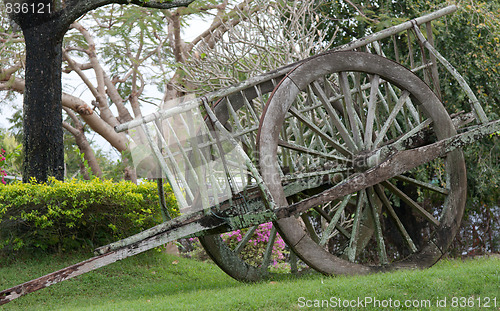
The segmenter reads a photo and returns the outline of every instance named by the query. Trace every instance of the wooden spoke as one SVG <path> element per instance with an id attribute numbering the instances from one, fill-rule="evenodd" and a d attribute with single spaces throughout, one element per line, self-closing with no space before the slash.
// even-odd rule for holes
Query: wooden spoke
<path id="1" fill-rule="evenodd" d="M 344 167 L 336 167 L 331 169 L 327 170 L 316 171 L 308 173 L 299 173 L 291 174 L 287 175 L 282 178 L 283 181 L 287 181 L 303 179 L 310 179 L 316 177 L 324 176 L 333 174 L 338 173 L 342 173 L 347 171 L 351 169 L 350 168 Z"/>
<path id="2" fill-rule="evenodd" d="M 390 126 L 391 126 L 395 119 L 397 115 L 403 106 L 406 100 L 409 96 L 411 94 L 407 91 L 404 91 L 400 98 L 398 100 L 390 115 L 384 124 L 377 137 L 374 143 L 375 146 L 379 146 L 386 134 Z"/>
<path id="3" fill-rule="evenodd" d="M 330 221 L 327 227 L 323 232 L 319 243 L 320 246 L 324 246 L 327 242 L 334 230 L 337 226 L 338 222 L 350 200 L 352 196 L 352 194 L 350 194 L 345 197 L 344 198 L 339 206 L 336 211 L 333 217 Z M 350 234 L 345 234 L 346 237 L 350 238 Z"/>
<path id="4" fill-rule="evenodd" d="M 322 207 L 318 206 L 317 206 L 313 208 L 315 209 L 314 210 L 320 214 L 320 216 L 324 218 L 326 221 L 331 222 L 332 218 Z M 350 234 L 346 229 L 341 226 L 337 224 L 336 224 L 335 228 L 346 237 L 349 238 L 350 238 Z"/>
<path id="5" fill-rule="evenodd" d="M 403 192 L 391 183 L 388 181 L 386 181 L 381 184 L 397 196 L 407 204 L 413 209 L 425 218 L 430 222 L 436 226 L 440 226 L 440 222 L 422 207 L 416 202 L 414 201 Z"/>
<path id="6" fill-rule="evenodd" d="M 352 156 L 352 153 L 344 147 L 331 137 L 327 135 L 320 129 L 311 121 L 304 116 L 298 111 L 292 107 L 291 109 L 290 107 L 290 112 L 299 120 L 307 126 L 327 142 L 339 152 L 345 156 L 349 157 Z"/>
<path id="7" fill-rule="evenodd" d="M 420 124 L 421 120 L 421 116 L 417 109 L 413 103 L 411 97 L 406 100 L 406 105 L 415 122 L 418 124 Z"/>
<path id="8" fill-rule="evenodd" d="M 366 119 L 365 138 L 364 143 L 368 150 L 371 150 L 373 141 L 373 131 L 375 119 L 376 106 L 379 84 L 380 78 L 378 75 L 374 75 L 371 82 L 370 97 L 369 97 L 367 117 Z"/>
<path id="9" fill-rule="evenodd" d="M 269 266 L 273 249 L 275 241 L 276 241 L 277 234 L 277 230 L 275 226 L 273 226 L 271 230 L 268 242 L 264 253 L 262 262 L 261 267 L 262 268 L 267 270 L 268 265 Z"/>
<path id="10" fill-rule="evenodd" d="M 406 140 L 415 135 L 433 123 L 431 119 L 428 119 L 426 120 L 410 130 L 404 135 L 403 135 L 396 140 L 392 145 L 398 150 L 406 142 Z"/>
<path id="11" fill-rule="evenodd" d="M 349 148 L 354 151 L 357 150 L 355 143 L 350 135 L 348 130 L 342 122 L 339 116 L 336 112 L 331 105 L 330 101 L 317 81 L 312 84 L 315 95 L 317 95 L 331 119 L 331 120 L 348 147 Z"/>
<path id="12" fill-rule="evenodd" d="M 384 107 L 386 112 L 389 114 L 391 110 L 390 109 L 389 104 L 382 92 L 381 93 L 380 88 L 378 92 L 380 100 Z M 398 120 L 395 120 L 394 125 L 396 129 L 399 133 L 403 133 L 404 132 L 400 125 Z M 386 83 L 385 81 L 384 83 Z"/>
<path id="13" fill-rule="evenodd" d="M 390 215 L 396 223 L 397 226 L 400 233 L 413 253 L 417 252 L 417 248 L 409 235 L 406 230 L 393 208 L 391 203 L 385 194 L 383 188 L 379 185 L 375 185 L 375 190 L 377 194 L 381 200 L 388 211 Z"/>
<path id="14" fill-rule="evenodd" d="M 352 160 L 344 157 L 329 154 L 322 152 L 315 151 L 314 149 L 309 149 L 301 146 L 297 144 L 291 143 L 283 140 L 279 140 L 278 142 L 279 146 L 307 154 L 313 155 L 330 160 L 331 160 L 342 163 L 352 163 Z"/>
<path id="15" fill-rule="evenodd" d="M 419 123 L 419 114 L 412 102 L 411 99 L 412 98 L 407 97 L 404 102 L 406 105 L 406 106 L 415 122 Z M 389 93 L 390 92 L 392 97 L 397 101 L 399 100 L 398 96 L 392 85 L 388 84 Z"/>
<path id="16" fill-rule="evenodd" d="M 313 241 L 317 243 L 319 242 L 319 238 L 314 227 L 311 222 L 307 213 L 305 213 L 300 215 L 301 218 L 310 236 L 313 240 Z"/>
<path id="17" fill-rule="evenodd" d="M 407 182 L 426 189 L 429 190 L 445 195 L 449 195 L 449 190 L 444 188 L 433 185 L 429 183 L 420 181 L 403 175 L 399 175 L 395 177 L 395 178 L 401 181 Z"/>
<path id="18" fill-rule="evenodd" d="M 349 261 L 354 262 L 357 252 L 358 237 L 360 229 L 361 218 L 363 213 L 363 208 L 366 203 L 366 195 L 365 190 L 358 192 L 359 197 L 358 197 L 352 230 L 348 248 L 346 249 L 347 257 Z"/>
<path id="19" fill-rule="evenodd" d="M 379 212 L 374 201 L 374 197 L 375 193 L 374 194 L 373 188 L 368 188 L 368 200 L 372 215 L 375 228 L 375 235 L 377 243 L 379 256 L 380 264 L 384 265 L 388 265 L 388 259 L 387 255 L 386 248 L 382 232 L 382 227 L 381 225 Z"/>
<path id="20" fill-rule="evenodd" d="M 361 80 L 365 80 L 366 76 L 364 74 L 357 72 L 350 72 L 349 74 L 354 82 L 354 89 L 350 92 L 354 95 L 354 102 L 355 120 L 360 131 L 361 145 L 363 145 L 363 136 L 365 127 L 364 125 L 366 122 L 366 117 L 364 113 L 364 108 L 365 110 L 368 101 L 364 93 L 363 85 L 361 84 Z M 369 83 L 365 83 L 364 85 L 369 85 Z"/>
<path id="21" fill-rule="evenodd" d="M 345 72 L 340 72 L 339 77 L 339 81 L 342 92 L 344 96 L 344 101 L 349 122 L 351 131 L 352 131 L 355 143 L 358 148 L 362 148 L 361 136 L 358 124 L 355 117 L 356 113 L 353 101 L 350 90 L 347 73 Z"/>
<path id="22" fill-rule="evenodd" d="M 326 76 L 323 77 L 325 94 L 327 93 L 329 101 L 334 109 L 339 112 L 343 111 L 343 106 L 340 100 L 341 100 L 342 96 L 338 92 L 338 87 L 334 86 L 332 79 Z"/>
<path id="23" fill-rule="evenodd" d="M 252 237 L 258 226 L 253 226 L 248 230 L 242 239 L 235 248 L 234 251 L 237 254 L 239 254 L 244 247 L 245 247 Z"/>

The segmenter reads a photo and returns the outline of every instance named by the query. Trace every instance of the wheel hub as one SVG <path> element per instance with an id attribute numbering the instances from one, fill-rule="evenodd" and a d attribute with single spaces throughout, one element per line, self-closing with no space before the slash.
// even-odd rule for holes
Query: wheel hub
<path id="1" fill-rule="evenodd" d="M 378 150 L 374 152 L 372 151 L 362 151 L 355 155 L 354 154 L 353 161 L 353 167 L 356 173 L 357 172 L 363 172 L 367 170 L 380 164 L 380 150 Z"/>

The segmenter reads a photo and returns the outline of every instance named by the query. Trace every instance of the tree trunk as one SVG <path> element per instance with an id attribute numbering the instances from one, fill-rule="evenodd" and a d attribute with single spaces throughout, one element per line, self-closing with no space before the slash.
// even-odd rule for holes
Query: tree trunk
<path id="1" fill-rule="evenodd" d="M 26 86 L 24 96 L 23 112 L 24 134 L 24 152 L 23 181 L 27 182 L 34 177 L 39 182 L 46 182 L 49 176 L 53 176 L 57 179 L 62 180 L 64 176 L 64 158 L 61 99 L 62 94 L 61 79 L 62 49 L 61 43 L 63 39 L 52 33 L 50 29 L 50 23 L 42 26 L 24 29 L 24 33 L 26 45 Z"/>

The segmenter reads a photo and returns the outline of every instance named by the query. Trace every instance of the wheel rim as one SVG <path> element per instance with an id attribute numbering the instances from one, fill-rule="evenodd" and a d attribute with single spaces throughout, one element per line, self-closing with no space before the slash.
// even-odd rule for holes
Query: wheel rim
<path id="1" fill-rule="evenodd" d="M 398 142 L 400 149 L 417 140 L 406 140 L 405 135 L 412 131 L 422 134 L 418 129 L 432 123 L 432 133 L 438 140 L 455 135 L 455 129 L 446 111 L 438 99 L 425 83 L 407 69 L 387 59 L 371 54 L 356 52 L 338 52 L 321 55 L 295 68 L 273 92 L 262 117 L 258 140 L 261 173 L 273 196 L 280 206 L 285 206 L 323 188 L 310 189 L 292 197 L 286 194 L 288 180 L 295 178 L 306 179 L 304 172 L 309 173 L 308 179 L 314 171 L 325 180 L 323 187 L 328 187 L 375 165 L 386 158 L 366 155 L 382 146 Z M 420 169 L 414 170 L 403 176 L 346 196 L 338 202 L 327 202 L 297 219 L 293 217 L 278 221 L 278 229 L 289 246 L 312 268 L 326 274 L 344 274 L 365 273 L 383 268 L 422 267 L 431 265 L 442 256 L 456 233 L 463 213 L 466 185 L 464 160 L 461 151 L 455 151 L 447 155 L 443 165 L 446 187 L 433 185 Z M 437 197 L 438 203 L 422 200 L 429 191 L 433 194 L 443 192 Z M 405 195 L 401 188 L 415 188 L 417 192 Z M 412 221 L 419 224 L 419 229 L 410 232 Z M 398 231 L 399 237 L 391 241 L 392 231 Z M 418 173 L 425 182 L 419 182 Z M 406 244 L 406 252 L 400 245 Z"/>

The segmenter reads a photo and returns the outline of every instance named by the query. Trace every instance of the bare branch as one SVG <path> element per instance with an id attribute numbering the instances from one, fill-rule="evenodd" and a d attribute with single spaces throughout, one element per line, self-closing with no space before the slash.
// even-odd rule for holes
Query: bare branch
<path id="1" fill-rule="evenodd" d="M 6 81 L 0 81 L 0 91 L 14 91 L 20 93 L 24 93 L 25 83 L 24 85 L 24 80 L 19 78 L 13 78 L 15 79 L 10 79 Z"/>
<path id="2" fill-rule="evenodd" d="M 183 90 L 201 89 L 207 91 L 214 90 L 240 81 L 241 77 L 248 77 L 300 60 L 329 49 L 334 39 L 326 40 L 327 32 L 319 30 L 327 19 L 319 16 L 318 2 L 313 0 L 297 1 L 274 1 L 254 0 L 250 6 L 243 6 L 245 2 L 238 4 L 239 10 L 232 10 L 231 16 L 227 15 L 222 19 L 212 25 L 216 27 L 215 31 L 207 31 L 198 37 L 190 58 L 183 67 L 184 81 L 191 88 Z M 217 36 L 217 31 L 224 30 L 224 35 Z M 216 42 L 211 40 L 217 37 Z"/>
<path id="3" fill-rule="evenodd" d="M 22 63 L 19 62 L 12 66 L 6 69 L 0 68 L 0 81 L 5 81 L 10 79 L 12 74 L 13 74 L 22 68 Z"/>
<path id="4" fill-rule="evenodd" d="M 227 30 L 224 24 L 231 18 L 233 24 L 237 24 L 237 17 L 242 17 L 237 12 L 244 12 L 248 14 L 249 12 L 250 5 L 253 0 L 245 0 L 234 8 L 227 16 L 216 18 L 210 27 L 210 28 L 205 31 L 192 41 L 190 45 L 186 49 L 188 53 L 192 48 L 200 42 L 213 42 L 212 37 L 217 33 L 221 35 Z"/>
<path id="5" fill-rule="evenodd" d="M 81 64 L 74 61 L 73 62 L 73 63 L 75 67 L 79 68 L 79 70 L 83 71 L 87 70 L 92 69 L 92 67 L 91 63 L 89 63 Z M 63 72 L 68 74 L 74 71 L 73 70 L 71 67 L 72 66 L 66 66 L 63 71 Z"/>
<path id="6" fill-rule="evenodd" d="M 361 16 L 368 20 L 372 22 L 377 23 L 379 22 L 379 20 L 368 18 L 364 13 L 356 4 L 349 0 L 345 0 L 348 4 L 352 6 Z"/>
<path id="7" fill-rule="evenodd" d="M 84 37 L 89 46 L 88 51 L 89 59 L 91 66 L 95 72 L 97 83 L 97 88 L 92 85 L 92 84 L 80 69 L 74 63 L 69 57 L 67 53 L 63 52 L 63 55 L 72 69 L 76 71 L 89 88 L 99 104 L 99 109 L 101 113 L 101 117 L 113 127 L 119 124 L 118 120 L 113 115 L 109 108 L 106 97 L 106 93 L 111 99 L 116 106 L 119 113 L 120 118 L 126 121 L 133 119 L 130 114 L 123 104 L 123 100 L 116 89 L 115 85 L 111 81 L 100 64 L 96 52 L 96 46 L 91 34 L 82 25 L 75 21 L 71 26 L 78 30 Z"/>
<path id="8" fill-rule="evenodd" d="M 84 126 L 73 111 L 63 106 L 63 109 L 73 121 L 75 125 L 75 127 L 68 123 L 63 121 L 62 126 L 68 131 L 75 137 L 76 144 L 78 145 L 80 152 L 84 155 L 84 159 L 86 160 L 94 175 L 99 177 L 102 176 L 102 172 L 98 164 L 95 154 L 88 141 L 85 135 Z M 86 171 L 85 167 L 82 162 L 81 166 L 81 170 L 86 179 L 89 177 Z"/>
<path id="9" fill-rule="evenodd" d="M 60 18 L 62 22 L 62 27 L 67 28 L 72 23 L 84 14 L 97 8 L 105 5 L 114 3 L 119 4 L 134 4 L 139 6 L 160 9 L 171 9 L 177 7 L 187 6 L 195 0 L 178 0 L 158 1 L 150 0 L 152 1 L 138 0 L 89 0 L 85 1 L 79 0 L 65 0 L 65 5 Z"/>
<path id="10" fill-rule="evenodd" d="M 78 64 L 73 61 L 73 60 L 66 51 L 63 51 L 63 59 L 68 63 L 68 67 L 72 69 L 71 70 L 76 72 L 91 92 L 95 98 L 99 98 L 100 96 L 99 92 L 97 90 L 90 80 L 87 77 L 80 67 Z"/>
<path id="11" fill-rule="evenodd" d="M 70 125 L 72 124 L 66 123 L 68 122 L 63 121 L 62 125 L 64 129 L 65 129 L 73 135 L 75 136 L 79 134 L 78 130 L 72 126 Z"/>

